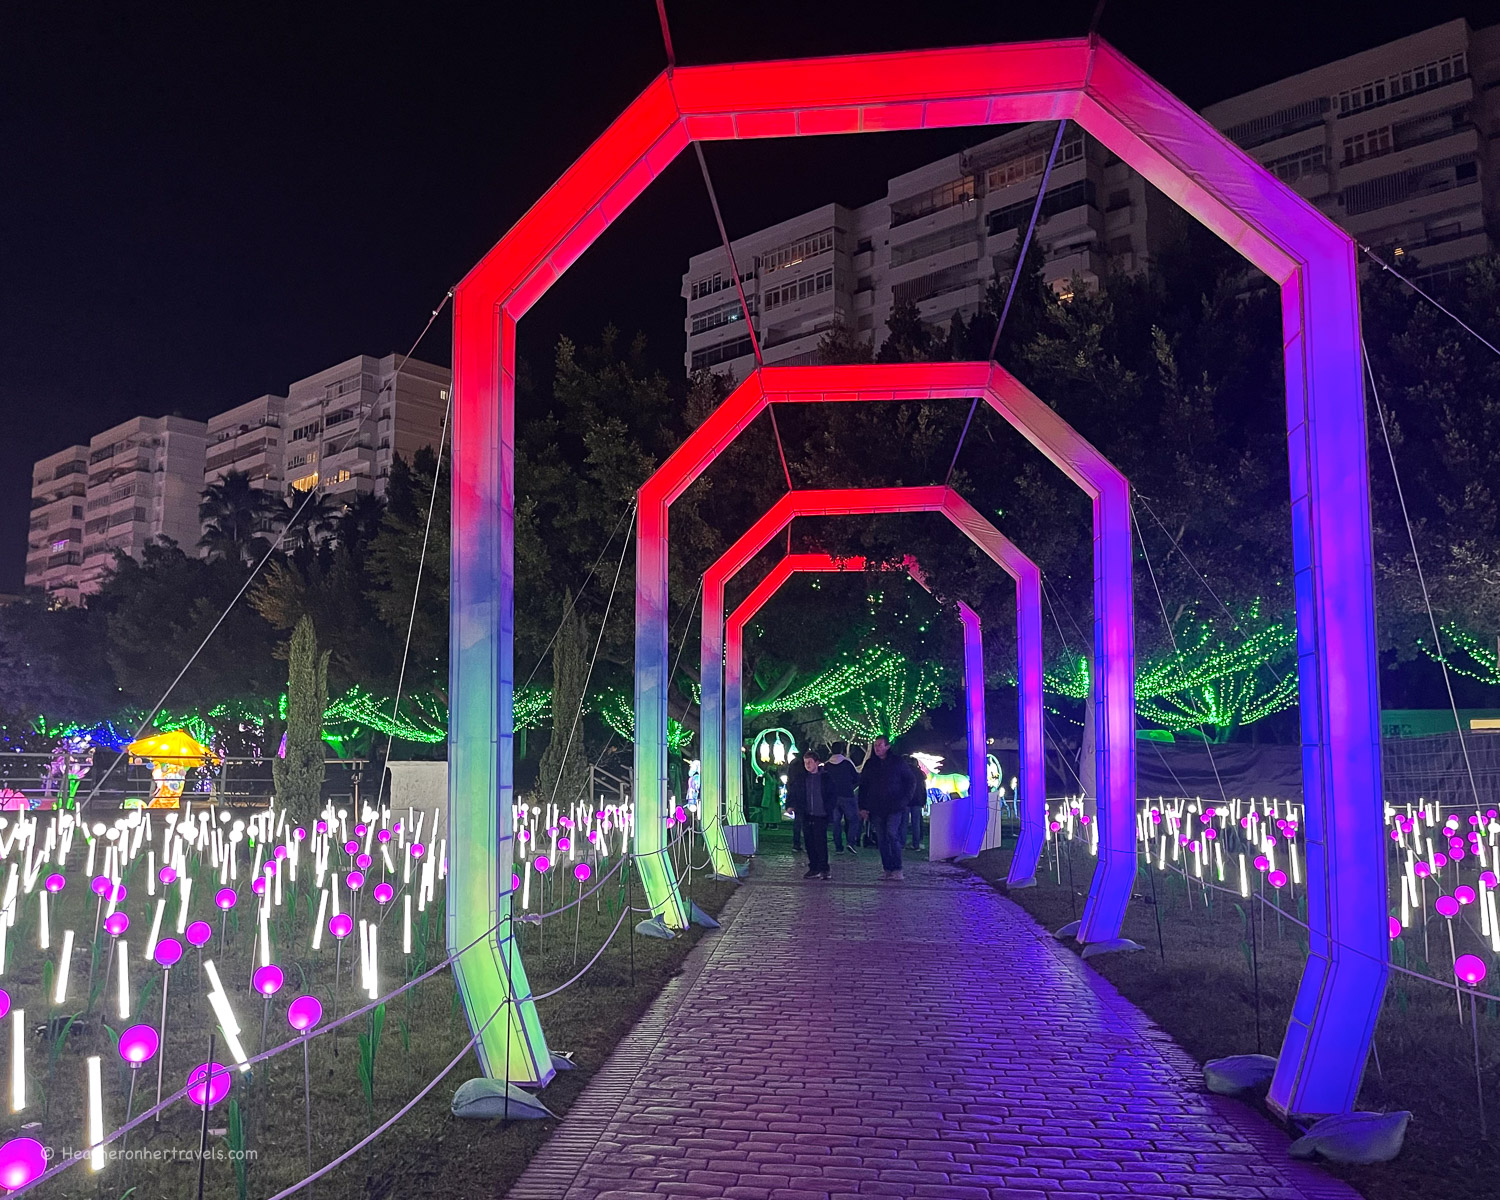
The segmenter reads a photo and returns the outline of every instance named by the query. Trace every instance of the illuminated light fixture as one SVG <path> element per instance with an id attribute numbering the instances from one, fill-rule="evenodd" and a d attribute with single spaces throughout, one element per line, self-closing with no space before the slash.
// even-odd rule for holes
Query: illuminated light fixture
<path id="1" fill-rule="evenodd" d="M 479 942 L 454 965 L 461 995 L 475 1028 L 516 994 L 513 1015 L 478 1038 L 481 1067 L 495 1077 L 504 1051 L 513 1050 L 512 1081 L 545 1083 L 553 1070 L 520 959 L 506 972 L 506 925 L 486 939 L 509 860 L 508 808 L 513 782 L 511 713 L 500 702 L 513 686 L 515 324 L 680 152 L 703 141 L 1073 120 L 1247 258 L 1281 289 L 1300 659 L 1313 663 L 1300 682 L 1312 825 L 1331 834 L 1317 841 L 1307 913 L 1313 947 L 1268 1096 L 1273 1110 L 1304 1115 L 1344 1112 L 1352 1106 L 1382 998 L 1389 952 L 1380 866 L 1380 813 L 1367 799 L 1381 794 L 1370 526 L 1355 249 L 1350 237 L 1102 41 L 1083 38 L 1007 45 L 678 68 L 657 78 L 461 282 L 455 295 L 451 747 L 455 902 L 447 934 L 453 951 Z M 636 838 L 646 881 L 675 924 L 685 916 L 663 864 L 665 677 L 638 672 L 637 806 Z M 647 596 L 636 663 L 666 660 L 665 609 L 655 610 Z M 652 512 L 649 536 L 638 540 L 637 579 L 652 577 L 665 512 Z M 1103 829 L 1099 873 L 1110 872 L 1114 830 Z M 1103 679 L 1100 694 L 1112 706 L 1120 689 Z M 1129 631 L 1105 619 L 1109 638 L 1129 637 Z M 1134 742 L 1128 707 L 1118 736 Z"/>

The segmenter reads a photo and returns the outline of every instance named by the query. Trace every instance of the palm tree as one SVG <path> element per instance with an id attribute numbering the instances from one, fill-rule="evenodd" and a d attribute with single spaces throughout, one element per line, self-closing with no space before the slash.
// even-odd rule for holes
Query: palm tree
<path id="1" fill-rule="evenodd" d="M 339 511 L 320 490 L 310 497 L 295 491 L 283 508 L 288 524 L 286 543 L 295 548 L 316 546 L 333 535 Z"/>
<path id="2" fill-rule="evenodd" d="M 210 558 L 220 558 L 243 562 L 254 560 L 265 553 L 271 542 L 264 536 L 274 525 L 276 516 L 281 506 L 275 497 L 263 489 L 254 486 L 248 475 L 231 470 L 218 482 L 208 486 L 202 491 L 199 514 L 204 530 L 198 544 Z"/>
<path id="3" fill-rule="evenodd" d="M 379 531 L 384 517 L 386 506 L 382 499 L 370 493 L 357 493 L 344 507 L 336 520 L 336 537 L 341 547 L 354 552 L 362 551 L 374 538 Z"/>

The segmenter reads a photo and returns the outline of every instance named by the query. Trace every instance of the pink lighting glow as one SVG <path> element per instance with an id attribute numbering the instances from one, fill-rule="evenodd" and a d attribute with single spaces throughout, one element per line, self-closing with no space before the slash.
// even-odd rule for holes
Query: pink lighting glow
<path id="1" fill-rule="evenodd" d="M 282 969 L 274 964 L 269 964 L 256 970 L 252 979 L 252 984 L 256 992 L 263 996 L 268 998 L 280 990 L 284 982 L 284 975 Z"/>
<path id="2" fill-rule="evenodd" d="M 1459 956 L 1455 961 L 1454 968 L 1455 974 L 1458 979 L 1470 987 L 1475 987 L 1486 978 L 1487 970 L 1486 965 L 1481 958 L 1472 954 L 1465 954 Z"/>
<path id="3" fill-rule="evenodd" d="M 322 1003 L 313 995 L 303 995 L 293 1000 L 288 1008 L 287 1019 L 292 1028 L 300 1033 L 304 1033 L 312 1028 L 322 1019 Z"/>
<path id="4" fill-rule="evenodd" d="M 187 1095 L 192 1102 L 201 1108 L 209 1108 L 221 1102 L 228 1094 L 231 1084 L 230 1069 L 218 1063 L 204 1063 L 194 1068 L 187 1080 Z"/>
<path id="5" fill-rule="evenodd" d="M 156 1054 L 159 1047 L 159 1036 L 155 1028 L 146 1024 L 137 1024 L 126 1029 L 120 1034 L 118 1051 L 122 1059 L 133 1068 L 137 1068 L 150 1060 Z"/>

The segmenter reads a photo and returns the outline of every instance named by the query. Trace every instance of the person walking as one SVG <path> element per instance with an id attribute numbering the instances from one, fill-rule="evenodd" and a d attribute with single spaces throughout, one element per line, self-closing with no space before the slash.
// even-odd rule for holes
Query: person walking
<path id="1" fill-rule="evenodd" d="M 810 748 L 803 752 L 800 779 L 798 812 L 808 859 L 808 869 L 803 879 L 831 879 L 828 844 L 829 806 L 824 787 L 825 779 L 816 752 Z"/>
<path id="2" fill-rule="evenodd" d="M 913 758 L 906 758 L 905 764 L 912 778 L 912 790 L 908 805 L 907 823 L 911 833 L 911 850 L 917 851 L 922 849 L 923 822 L 924 809 L 928 799 L 927 792 L 927 778 L 921 764 Z"/>
<path id="3" fill-rule="evenodd" d="M 837 741 L 832 748 L 832 755 L 822 768 L 824 797 L 829 807 L 834 852 L 856 855 L 860 832 L 860 820 L 856 795 L 859 784 L 859 772 L 846 756 L 847 743 Z"/>
<path id="4" fill-rule="evenodd" d="M 795 853 L 802 853 L 804 849 L 803 839 L 806 792 L 805 770 L 801 755 L 788 760 L 785 779 L 786 793 L 786 804 L 792 815 L 792 848 Z"/>
<path id="5" fill-rule="evenodd" d="M 875 738 L 871 754 L 860 773 L 859 790 L 860 815 L 871 822 L 877 834 L 883 870 L 882 881 L 900 881 L 904 880 L 902 854 L 908 806 L 913 785 L 911 775 L 904 761 L 892 753 L 889 740 L 883 736 Z"/>

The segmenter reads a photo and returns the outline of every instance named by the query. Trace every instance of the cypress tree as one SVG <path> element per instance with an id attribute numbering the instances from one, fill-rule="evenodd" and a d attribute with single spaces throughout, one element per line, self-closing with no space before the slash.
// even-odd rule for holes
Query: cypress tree
<path id="1" fill-rule="evenodd" d="M 325 773 L 321 725 L 327 702 L 327 671 L 331 651 L 319 654 L 315 630 L 311 618 L 304 614 L 295 625 L 289 648 L 285 754 L 272 760 L 273 776 L 278 802 L 293 820 L 310 825 L 316 818 L 321 805 L 321 790 Z"/>

